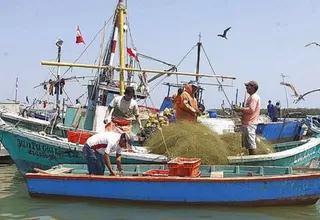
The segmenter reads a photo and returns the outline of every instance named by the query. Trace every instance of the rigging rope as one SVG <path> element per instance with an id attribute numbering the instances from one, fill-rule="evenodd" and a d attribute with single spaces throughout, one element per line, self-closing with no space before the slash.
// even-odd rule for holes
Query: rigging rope
<path id="1" fill-rule="evenodd" d="M 186 58 L 197 45 L 197 44 L 193 46 L 187 53 L 179 62 L 175 67 L 178 68 L 179 66 Z M 162 80 L 161 79 L 159 83 L 155 84 L 151 90 L 150 88 L 150 92 L 148 93 L 151 93 L 158 85 L 159 87 L 159 84 L 163 82 L 166 78 L 170 76 L 171 75 L 168 71 L 168 74 L 163 76 L 165 76 Z M 177 79 L 176 77 L 177 81 L 177 84 L 179 84 L 178 81 L 178 77 L 176 74 Z"/>
<path id="2" fill-rule="evenodd" d="M 98 32 L 91 41 L 86 47 L 84 50 L 74 62 L 75 64 L 78 61 L 87 50 L 95 40 L 99 34 L 103 31 L 105 27 L 110 21 L 114 16 L 113 14 L 108 20 Z M 73 67 L 69 67 L 62 75 L 61 77 L 62 77 Z"/>
<path id="3" fill-rule="evenodd" d="M 223 86 L 222 85 L 222 84 L 218 78 L 216 78 L 217 81 L 219 85 L 219 88 L 221 88 L 221 90 L 224 94 L 224 95 L 227 100 L 227 101 L 231 107 L 231 103 L 225 91 Z M 214 75 L 216 75 L 216 74 L 209 59 L 205 50 L 203 46 L 201 44 L 201 48 L 202 48 L 207 59 L 211 69 Z"/>

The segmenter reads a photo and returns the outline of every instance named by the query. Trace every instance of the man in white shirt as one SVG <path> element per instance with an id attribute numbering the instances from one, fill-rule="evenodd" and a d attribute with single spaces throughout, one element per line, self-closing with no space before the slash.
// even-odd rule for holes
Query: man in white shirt
<path id="1" fill-rule="evenodd" d="M 115 132 L 103 132 L 94 135 L 90 137 L 84 145 L 83 152 L 87 160 L 89 174 L 98 175 L 104 175 L 105 169 L 105 165 L 107 166 L 111 175 L 115 176 L 116 174 L 112 169 L 109 154 L 116 151 L 116 159 L 117 167 L 119 171 L 123 171 L 121 164 L 121 156 L 122 150 L 132 146 L 134 141 L 134 137 L 132 133 L 124 133 L 120 134 Z"/>
<path id="2" fill-rule="evenodd" d="M 127 87 L 125 90 L 124 96 L 118 96 L 113 99 L 109 105 L 106 114 L 104 121 L 105 125 L 106 124 L 110 123 L 113 119 L 114 118 L 123 119 L 130 122 L 135 119 L 134 118 L 138 121 L 140 129 L 143 129 L 139 115 L 139 111 L 137 102 L 133 98 L 135 94 L 134 88 L 132 87 Z"/>

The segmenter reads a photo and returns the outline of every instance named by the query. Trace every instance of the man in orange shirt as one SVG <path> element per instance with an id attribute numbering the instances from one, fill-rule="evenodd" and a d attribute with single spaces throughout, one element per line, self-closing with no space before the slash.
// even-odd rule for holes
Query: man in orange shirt
<path id="1" fill-rule="evenodd" d="M 195 82 L 191 82 L 187 84 L 186 84 L 184 90 L 181 95 L 177 101 L 175 106 L 176 110 L 176 119 L 179 120 L 188 120 L 192 122 L 197 122 L 197 116 L 199 115 L 199 111 L 197 101 L 195 94 L 198 90 L 198 84 Z"/>
<path id="2" fill-rule="evenodd" d="M 252 80 L 245 84 L 247 92 L 250 96 L 248 98 L 244 107 L 239 108 L 235 108 L 234 110 L 242 113 L 242 141 L 243 147 L 247 148 L 249 151 L 249 155 L 255 155 L 256 153 L 256 140 L 255 142 L 256 134 L 256 130 L 259 119 L 261 104 L 260 98 L 258 94 L 256 93 L 258 89 L 258 84 L 257 82 Z"/>

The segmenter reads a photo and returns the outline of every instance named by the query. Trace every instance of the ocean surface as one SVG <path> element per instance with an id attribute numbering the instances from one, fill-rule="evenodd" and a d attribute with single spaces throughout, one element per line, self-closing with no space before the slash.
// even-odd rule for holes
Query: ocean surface
<path id="1" fill-rule="evenodd" d="M 25 181 L 14 165 L 0 165 L 0 220 L 15 220 L 20 219 L 31 220 L 53 220 L 85 220 L 112 219 L 123 220 L 127 219 L 138 220 L 150 219 L 154 220 L 163 219 L 225 219 L 249 220 L 253 219 L 266 220 L 297 219 L 320 219 L 320 202 L 312 206 L 267 207 L 261 208 L 235 208 L 210 206 L 196 207 L 192 206 L 172 205 L 168 206 L 164 205 L 152 205 L 148 204 L 142 205 L 133 203 L 127 204 L 79 200 L 53 199 L 43 199 L 31 198 L 28 193 Z"/>

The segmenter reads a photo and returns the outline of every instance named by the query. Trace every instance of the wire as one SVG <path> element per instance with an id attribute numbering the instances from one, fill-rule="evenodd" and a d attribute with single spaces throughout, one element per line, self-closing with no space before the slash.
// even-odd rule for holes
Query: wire
<path id="1" fill-rule="evenodd" d="M 91 41 L 86 47 L 84 50 L 74 62 L 75 64 L 78 61 L 87 50 L 95 40 L 98 36 L 104 29 L 105 27 L 110 21 L 114 16 L 113 14 L 108 20 L 98 32 Z M 61 77 L 62 77 L 73 67 L 69 67 L 62 75 Z"/>
<path id="2" fill-rule="evenodd" d="M 176 66 L 177 69 L 179 66 L 191 52 L 197 45 L 197 44 L 193 46 L 187 53 L 179 62 Z M 162 83 L 165 79 L 171 75 L 168 71 L 168 74 L 166 75 L 165 76 L 159 83 L 155 84 L 156 85 L 152 87 L 154 88 L 151 88 L 149 93 L 151 93 L 156 87 L 160 85 L 160 83 Z M 178 76 L 176 76 L 177 78 L 176 77 L 177 81 L 177 85 L 178 83 Z"/>
<path id="3" fill-rule="evenodd" d="M 225 92 L 224 88 L 222 84 L 218 78 L 216 78 L 217 81 L 220 86 L 218 87 L 220 87 L 222 92 L 224 93 L 225 97 L 227 100 L 227 101 L 231 107 L 231 103 L 226 93 Z M 201 44 L 201 48 L 202 48 L 207 59 L 211 69 L 214 75 L 216 75 L 216 74 L 209 59 L 207 54 L 203 46 Z"/>

